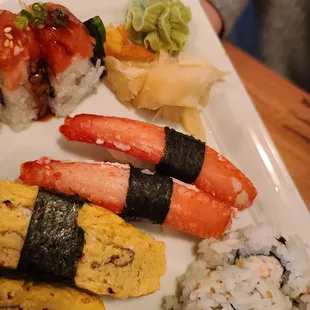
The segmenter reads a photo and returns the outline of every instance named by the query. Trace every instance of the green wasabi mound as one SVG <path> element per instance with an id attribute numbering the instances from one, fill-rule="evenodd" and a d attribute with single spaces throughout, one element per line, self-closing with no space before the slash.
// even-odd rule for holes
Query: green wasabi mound
<path id="1" fill-rule="evenodd" d="M 130 39 L 133 43 L 143 45 L 147 48 L 156 52 L 162 50 L 166 51 L 170 54 L 181 51 L 186 43 L 189 33 L 189 29 L 188 24 L 192 17 L 190 9 L 183 4 L 180 0 L 133 0 L 129 6 L 126 21 L 126 30 L 130 32 Z"/>

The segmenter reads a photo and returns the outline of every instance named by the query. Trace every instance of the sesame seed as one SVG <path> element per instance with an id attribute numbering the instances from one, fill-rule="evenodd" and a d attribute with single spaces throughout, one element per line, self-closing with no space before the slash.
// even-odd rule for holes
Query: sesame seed
<path id="1" fill-rule="evenodd" d="M 228 301 L 232 296 L 230 294 L 226 294 L 225 297 Z"/>
<path id="2" fill-rule="evenodd" d="M 5 47 L 9 47 L 10 45 L 10 41 L 7 39 L 4 44 Z"/>
<path id="3" fill-rule="evenodd" d="M 244 266 L 243 267 L 243 262 L 242 258 L 239 258 L 236 264 L 236 266 L 242 269 Z"/>
<path id="4" fill-rule="evenodd" d="M 14 45 L 13 41 L 10 41 L 9 45 L 12 50 L 14 46 Z"/>
<path id="5" fill-rule="evenodd" d="M 46 26 L 43 24 L 42 24 L 38 26 L 38 29 L 42 29 Z"/>
<path id="6" fill-rule="evenodd" d="M 216 292 L 215 288 L 213 286 L 212 288 L 211 286 L 210 291 L 215 294 Z"/>
<path id="7" fill-rule="evenodd" d="M 216 282 L 220 284 L 224 282 L 223 281 L 219 279 L 216 281 Z"/>
<path id="8" fill-rule="evenodd" d="M 16 56 L 20 54 L 23 50 L 23 48 L 20 48 L 20 47 L 16 45 L 14 48 L 14 56 Z"/>
<path id="9" fill-rule="evenodd" d="M 13 36 L 11 34 L 7 33 L 5 33 L 6 38 L 10 40 L 14 39 L 13 38 Z"/>
<path id="10" fill-rule="evenodd" d="M 22 45 L 22 43 L 19 39 L 17 42 L 20 48 L 24 47 Z"/>
<path id="11" fill-rule="evenodd" d="M 272 298 L 273 296 L 271 292 L 269 291 L 266 292 L 266 293 L 269 298 Z"/>
<path id="12" fill-rule="evenodd" d="M 12 27 L 6 27 L 4 30 L 5 33 L 8 33 L 12 31 Z"/>

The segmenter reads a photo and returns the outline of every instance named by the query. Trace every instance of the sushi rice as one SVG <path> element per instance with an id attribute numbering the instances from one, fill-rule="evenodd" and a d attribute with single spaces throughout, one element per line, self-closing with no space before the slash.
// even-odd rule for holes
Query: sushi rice
<path id="1" fill-rule="evenodd" d="M 58 117 L 62 117 L 69 114 L 77 107 L 81 100 L 95 88 L 100 85 L 100 78 L 106 68 L 101 65 L 100 59 L 98 59 L 95 67 L 89 59 L 84 59 L 74 58 L 70 67 L 66 71 L 51 78 L 51 84 L 55 91 L 56 97 L 50 100 L 50 107 L 53 113 Z"/>
<path id="2" fill-rule="evenodd" d="M 238 310 L 259 309 L 278 310 L 294 310 L 299 309 L 310 310 L 310 262 L 307 252 L 307 245 L 297 236 L 289 237 L 287 241 L 271 227 L 265 224 L 261 224 L 257 226 L 251 226 L 225 234 L 221 240 L 207 239 L 201 241 L 198 247 L 198 256 L 196 261 L 191 264 L 185 274 L 178 279 L 179 295 L 175 296 L 166 296 L 163 309 L 184 310 L 207 310 L 211 309 Z"/>
<path id="3" fill-rule="evenodd" d="M 76 59 L 78 58 L 72 60 L 71 66 L 64 72 L 56 76 L 50 76 L 50 81 L 57 97 L 49 99 L 49 105 L 52 112 L 58 117 L 62 117 L 69 114 L 76 108 L 83 98 L 89 94 L 92 90 L 100 85 L 100 77 L 103 73 L 105 67 L 101 66 L 99 58 L 95 67 L 89 59 Z M 0 119 L 2 122 L 10 124 L 15 131 L 19 131 L 25 129 L 30 125 L 31 121 L 37 119 L 41 107 L 36 103 L 34 93 L 29 90 L 29 83 L 27 77 L 22 83 L 18 89 L 12 92 L 3 92 L 5 105 L 0 105 Z"/>
<path id="4" fill-rule="evenodd" d="M 19 131 L 24 129 L 29 126 L 31 121 L 37 119 L 38 112 L 40 108 L 37 105 L 34 98 L 34 94 L 28 90 L 25 84 L 28 84 L 28 79 L 24 80 L 20 86 L 17 90 L 10 92 L 8 91 L 3 93 L 5 104 L 0 104 L 0 122 L 10 124 L 15 131 Z M 0 80 L 0 89 L 2 85 Z"/>

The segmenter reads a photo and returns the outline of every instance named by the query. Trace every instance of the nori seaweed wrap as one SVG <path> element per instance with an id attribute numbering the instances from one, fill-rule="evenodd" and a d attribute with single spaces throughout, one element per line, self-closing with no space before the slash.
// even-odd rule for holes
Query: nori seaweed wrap
<path id="1" fill-rule="evenodd" d="M 165 220 L 170 208 L 171 198 L 173 191 L 173 180 L 169 177 L 158 174 L 150 175 L 146 174 L 141 170 L 130 166 L 129 188 L 127 193 L 126 204 L 121 215 L 126 221 L 135 221 L 146 220 L 156 224 L 162 224 Z"/>
<path id="2" fill-rule="evenodd" d="M 165 175 L 169 175 L 183 181 L 187 183 L 193 183 L 198 177 L 201 171 L 204 162 L 205 150 L 205 144 L 199 140 L 195 139 L 194 137 L 182 134 L 169 127 L 165 127 L 166 139 L 165 154 L 157 166 L 157 171 Z"/>

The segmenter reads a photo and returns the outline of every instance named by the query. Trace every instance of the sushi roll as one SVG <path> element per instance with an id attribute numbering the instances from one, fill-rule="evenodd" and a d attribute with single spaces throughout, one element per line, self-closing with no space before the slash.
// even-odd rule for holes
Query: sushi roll
<path id="1" fill-rule="evenodd" d="M 164 243 L 156 241 L 153 237 L 124 222 L 121 218 L 109 211 L 88 203 L 76 196 L 70 196 L 50 191 L 43 188 L 26 186 L 12 182 L 0 180 L 0 269 L 16 271 L 39 281 L 48 281 L 67 284 L 100 295 L 108 295 L 123 299 L 150 294 L 159 289 L 161 276 L 165 273 L 166 268 L 165 247 Z"/>
<path id="2" fill-rule="evenodd" d="M 19 16 L 8 11 L 0 10 L 0 121 L 9 124 L 15 131 L 24 130 L 32 121 L 44 116 L 51 110 L 57 117 L 65 116 L 72 112 L 84 97 L 96 87 L 105 73 L 104 59 L 105 55 L 103 45 L 105 41 L 105 29 L 101 19 L 97 16 L 88 20 L 84 24 L 79 20 L 65 7 L 51 3 L 35 3 L 29 7 L 25 5 Z"/>
<path id="3" fill-rule="evenodd" d="M 49 96 L 53 94 L 47 71 L 47 63 L 41 58 L 40 47 L 36 39 L 34 34 L 29 27 L 22 29 L 16 28 L 16 20 L 18 16 L 8 11 L 0 10 L 0 121 L 8 124 L 15 130 L 21 130 L 28 126 L 31 121 L 43 116 L 46 114 L 48 108 Z"/>
<path id="4" fill-rule="evenodd" d="M 242 310 L 259 309 L 285 310 L 310 309 L 310 260 L 307 254 L 307 247 L 298 236 L 291 236 L 286 240 L 268 224 L 260 224 L 256 226 L 250 226 L 234 231 L 230 231 L 219 240 L 211 239 L 205 239 L 199 245 L 197 260 L 190 266 L 185 274 L 179 278 L 181 296 L 170 296 L 166 297 L 165 309 L 220 309 L 229 310 L 238 309 Z"/>
<path id="5" fill-rule="evenodd" d="M 97 16 L 83 23 L 77 18 L 65 7 L 58 4 L 50 3 L 35 3 L 30 7 L 25 7 L 21 13 L 22 17 L 26 18 L 29 25 L 35 34 L 37 40 L 40 45 L 42 56 L 46 61 L 48 65 L 51 85 L 54 91 L 50 94 L 49 101 L 49 106 L 51 110 L 58 118 L 67 115 L 73 111 L 82 99 L 94 89 L 98 84 L 105 71 L 104 62 L 105 55 L 103 45 L 105 38 L 105 29 L 101 19 Z"/>

